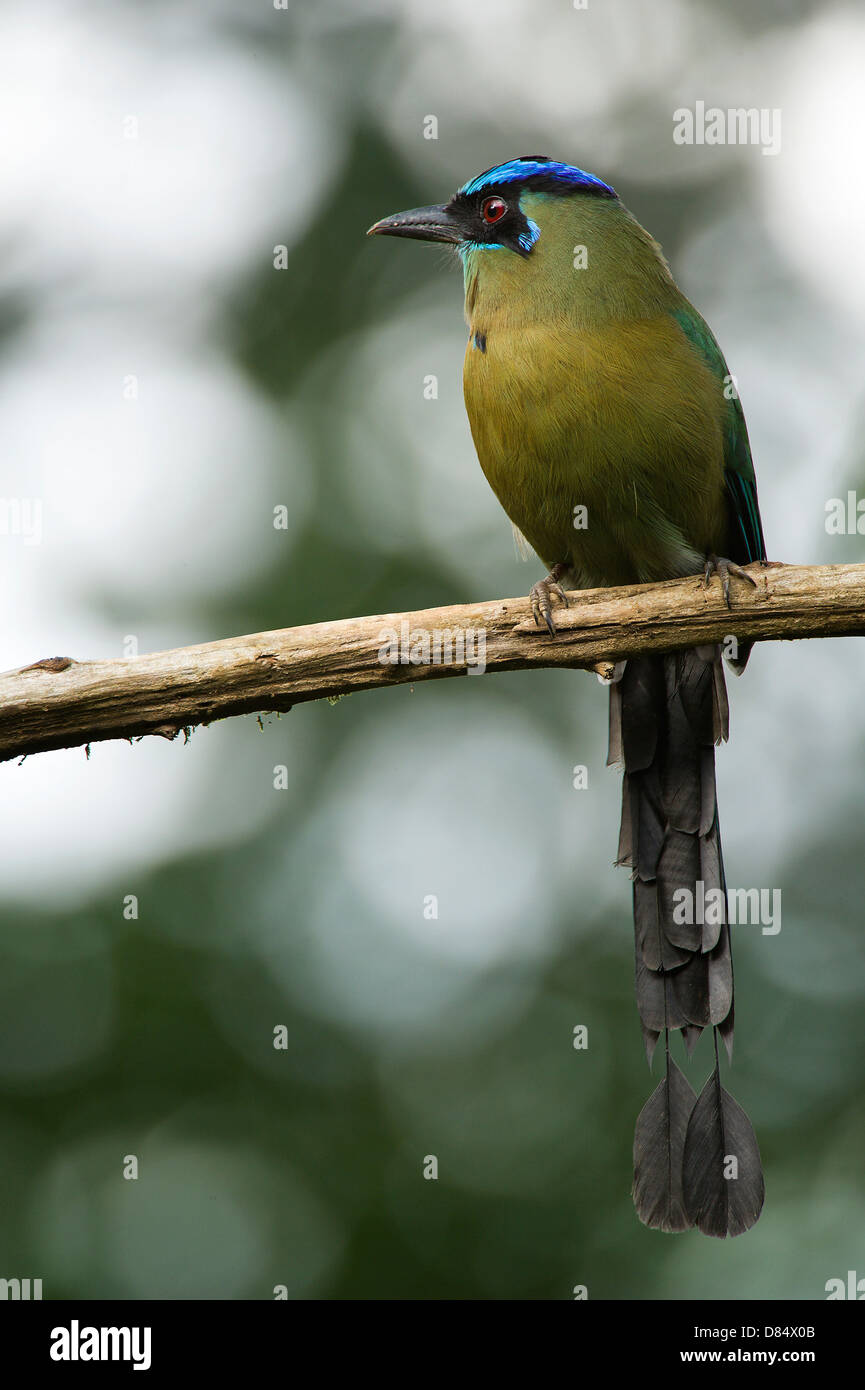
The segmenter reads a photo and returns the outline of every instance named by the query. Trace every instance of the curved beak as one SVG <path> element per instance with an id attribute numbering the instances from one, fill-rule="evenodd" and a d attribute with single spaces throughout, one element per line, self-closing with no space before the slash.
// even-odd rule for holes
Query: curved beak
<path id="1" fill-rule="evenodd" d="M 456 219 L 446 205 L 435 205 L 410 210 L 381 219 L 368 229 L 367 236 L 385 235 L 456 244 L 464 238 Z"/>

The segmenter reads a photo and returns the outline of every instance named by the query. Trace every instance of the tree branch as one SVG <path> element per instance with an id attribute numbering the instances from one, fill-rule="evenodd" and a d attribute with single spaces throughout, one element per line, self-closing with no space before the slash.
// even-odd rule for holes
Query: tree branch
<path id="1" fill-rule="evenodd" d="M 132 658 L 88 661 L 54 657 L 0 677 L 0 761 L 41 751 L 150 734 L 171 738 L 197 725 L 240 714 L 288 710 L 295 704 L 372 688 L 466 674 L 472 665 L 490 672 L 545 667 L 595 667 L 640 653 L 664 652 L 735 636 L 739 641 L 865 635 L 865 564 L 821 567 L 752 567 L 757 589 L 733 579 L 732 610 L 725 608 L 717 579 L 706 590 L 696 577 L 654 585 L 571 593 L 568 608 L 556 607 L 557 638 L 535 627 L 526 598 L 344 620 L 229 639 Z M 381 660 L 390 635 L 397 661 Z"/>

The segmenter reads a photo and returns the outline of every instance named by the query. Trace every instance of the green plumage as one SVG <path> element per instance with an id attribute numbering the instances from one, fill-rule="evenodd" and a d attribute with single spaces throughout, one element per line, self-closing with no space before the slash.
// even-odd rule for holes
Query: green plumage
<path id="1" fill-rule="evenodd" d="M 576 588 L 642 583 L 718 570 L 726 585 L 731 568 L 766 558 L 743 410 L 719 346 L 705 322 L 676 286 L 658 246 L 603 183 L 569 166 L 528 156 L 471 180 L 446 206 L 417 209 L 377 223 L 372 232 L 456 243 L 463 259 L 469 340 L 464 363 L 464 394 L 474 442 L 484 474 L 514 525 L 551 571 L 532 603 L 555 635 L 549 599 L 554 578 Z M 747 1117 L 721 1084 L 718 1038 L 731 1053 L 733 1030 L 732 951 L 715 784 L 714 745 L 727 736 L 727 701 L 719 649 L 711 646 L 664 656 L 629 659 L 611 688 L 609 760 L 625 770 L 618 861 L 632 869 L 637 1004 L 649 1059 L 663 1033 L 666 1073 L 638 1119 L 634 1148 L 634 1201 L 644 1223 L 667 1232 L 695 1227 L 713 1236 L 738 1235 L 756 1222 L 764 1200 L 758 1143 Z M 689 1054 L 705 1028 L 714 1030 L 714 1069 L 698 1097 L 670 1057 L 670 1033 L 680 1030 Z M 694 903 L 699 890 L 724 905 L 714 919 L 679 919 L 681 891 Z M 733 659 L 740 670 L 749 654 L 744 644 Z"/>
<path id="2" fill-rule="evenodd" d="M 537 246 L 525 262 L 506 249 L 472 248 L 465 255 L 465 303 L 470 332 L 464 367 L 465 404 L 481 466 L 508 516 L 547 565 L 567 564 L 576 587 L 646 582 L 699 572 L 709 552 L 744 560 L 764 558 L 759 523 L 745 515 L 750 553 L 746 553 L 734 522 L 755 488 L 741 403 L 724 390 L 729 380 L 723 356 L 706 324 L 677 288 L 658 247 L 617 200 L 527 194 L 520 206 L 542 229 Z M 726 484 L 729 473 L 743 481 L 742 498 L 734 498 Z M 574 529 L 574 507 L 587 507 L 587 527 Z M 574 268 L 579 247 L 585 247 L 586 268 Z M 477 336 L 486 342 L 485 352 L 474 346 Z"/>

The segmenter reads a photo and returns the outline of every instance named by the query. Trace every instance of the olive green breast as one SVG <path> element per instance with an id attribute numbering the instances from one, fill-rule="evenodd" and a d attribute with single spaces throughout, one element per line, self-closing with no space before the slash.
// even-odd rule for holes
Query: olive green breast
<path id="1" fill-rule="evenodd" d="M 485 325 L 482 299 L 477 303 L 464 365 L 465 401 L 475 446 L 484 473 L 509 517 L 546 564 L 568 563 L 582 585 L 642 582 L 698 572 L 703 556 L 722 545 L 725 528 L 722 421 L 724 401 L 717 383 L 671 315 L 577 325 L 560 316 L 552 322 L 508 323 L 506 314 Z"/>
<path id="2" fill-rule="evenodd" d="M 519 204 L 540 232 L 529 255 L 522 257 L 504 248 L 476 248 L 465 254 L 466 314 L 471 329 L 464 369 L 465 402 L 481 466 L 506 512 L 546 564 L 568 563 L 580 585 L 644 582 L 698 571 L 707 551 L 723 552 L 727 526 L 723 475 L 725 402 L 722 385 L 674 316 L 690 307 L 676 286 L 658 246 L 617 199 L 528 195 Z"/>

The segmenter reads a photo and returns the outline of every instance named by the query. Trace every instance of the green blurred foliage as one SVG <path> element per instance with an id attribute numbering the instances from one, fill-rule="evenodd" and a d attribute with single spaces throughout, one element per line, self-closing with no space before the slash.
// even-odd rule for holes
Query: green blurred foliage
<path id="1" fill-rule="evenodd" d="M 629 1198 L 633 1121 L 651 1089 L 634 1005 L 628 878 L 612 869 L 618 821 L 616 774 L 605 770 L 605 695 L 584 675 L 526 673 L 374 692 L 196 732 L 191 743 L 208 751 L 213 802 L 251 799 L 250 827 L 202 850 L 192 836 L 133 876 L 122 862 L 94 895 L 62 905 L 7 904 L 0 934 L 0 1274 L 43 1278 L 46 1296 L 269 1298 L 280 1284 L 295 1298 L 566 1299 L 582 1283 L 594 1298 L 821 1298 L 824 1281 L 865 1259 L 865 1052 L 862 795 L 825 796 L 788 851 L 761 873 L 759 843 L 750 846 L 753 881 L 783 884 L 785 921 L 778 939 L 744 931 L 736 942 L 738 1047 L 730 1085 L 755 1122 L 767 1168 L 767 1207 L 755 1231 L 729 1245 L 644 1231 Z M 269 243 L 232 283 L 214 288 L 219 339 L 249 390 L 270 402 L 301 442 L 312 503 L 290 548 L 261 525 L 269 562 L 230 592 L 183 614 L 188 640 L 527 591 L 537 571 L 515 565 L 507 526 L 478 478 L 459 565 L 437 529 L 407 438 L 435 451 L 445 411 L 463 436 L 444 476 L 477 468 L 459 402 L 460 290 L 456 269 L 412 246 L 368 244 L 363 231 L 378 216 L 447 195 L 447 179 L 399 146 L 382 111 L 405 37 L 399 18 L 373 7 L 317 35 L 296 16 L 257 16 L 224 4 L 218 17 L 190 10 L 190 24 L 221 27 L 261 65 L 295 80 L 299 52 L 311 83 L 341 90 L 341 152 L 325 193 L 276 273 Z M 625 185 L 625 197 L 671 257 L 744 191 L 742 169 L 719 165 L 716 178 Z M 485 163 L 546 143 L 513 94 L 480 131 L 457 105 L 444 153 L 455 184 Z M 440 373 L 441 409 L 379 404 L 399 363 L 381 350 L 391 326 L 420 358 L 432 322 L 429 371 Z M 730 790 L 725 826 L 755 793 L 735 738 L 752 716 L 746 682 L 737 690 L 733 744 L 721 755 Z M 350 431 L 367 401 L 381 472 L 367 483 Z M 736 8 L 743 33 L 792 22 L 786 7 Z M 623 142 L 653 107 L 636 95 L 617 108 Z M 14 354 L 21 307 L 2 311 L 3 353 Z M 796 761 L 795 733 L 788 729 L 764 755 Z M 689 1071 L 697 1085 L 711 1065 L 705 1038 Z M 590 793 L 569 789 L 573 764 L 589 766 Z M 423 921 L 423 892 L 440 894 L 440 920 Z M 850 766 L 865 767 L 862 733 L 851 730 Z M 124 1155 L 138 1156 L 139 1180 L 122 1181 Z M 289 768 L 289 791 L 273 790 L 273 766 Z M 589 1026 L 589 1050 L 573 1049 L 575 1025 Z M 139 919 L 123 920 L 126 893 L 138 895 Z M 426 1155 L 438 1157 L 438 1180 L 423 1179 Z M 765 497 L 779 483 L 756 462 Z M 136 798 L 136 760 L 126 768 L 128 797 Z M 178 744 L 160 753 L 182 762 L 193 754 Z"/>

